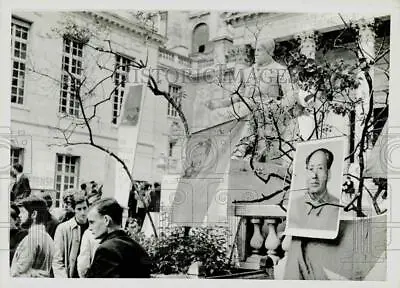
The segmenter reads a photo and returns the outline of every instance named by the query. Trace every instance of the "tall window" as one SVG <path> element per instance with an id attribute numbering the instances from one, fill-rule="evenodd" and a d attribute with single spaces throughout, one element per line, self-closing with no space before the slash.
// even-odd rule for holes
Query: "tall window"
<path id="1" fill-rule="evenodd" d="M 21 148 L 11 147 L 10 152 L 10 161 L 11 165 L 18 164 L 18 163 L 22 165 L 23 165 L 23 148 Z"/>
<path id="2" fill-rule="evenodd" d="M 180 107 L 181 97 L 181 86 L 170 84 L 169 87 L 169 92 L 171 96 Z M 172 117 L 176 117 L 178 116 L 178 112 L 174 108 L 168 101 L 168 106 L 167 115 Z"/>
<path id="3" fill-rule="evenodd" d="M 195 27 L 193 31 L 192 46 L 192 52 L 195 53 L 202 53 L 206 52 L 206 48 L 209 40 L 209 31 L 208 27 L 205 23 L 201 23 Z"/>
<path id="4" fill-rule="evenodd" d="M 11 25 L 11 44 L 12 72 L 11 95 L 11 103 L 24 104 L 24 92 L 25 76 L 27 53 L 27 49 L 29 29 L 29 24 L 18 20 L 13 18 Z"/>
<path id="5" fill-rule="evenodd" d="M 78 188 L 79 168 L 80 157 L 76 156 L 57 154 L 56 165 L 55 183 L 56 197 L 56 206 L 59 207 L 62 200 L 62 196 L 64 191 L 71 188 Z"/>
<path id="6" fill-rule="evenodd" d="M 117 124 L 117 121 L 120 114 L 124 96 L 126 83 L 128 81 L 129 65 L 131 61 L 127 58 L 120 55 L 116 55 L 116 62 L 114 78 L 115 89 L 113 98 L 112 121 L 113 124 Z"/>
<path id="7" fill-rule="evenodd" d="M 77 90 L 80 84 L 82 73 L 83 48 L 83 44 L 75 41 L 68 38 L 64 38 L 63 43 L 62 69 L 61 88 L 60 98 L 59 105 L 59 112 L 74 116 L 79 116 L 79 101 L 77 97 Z"/>

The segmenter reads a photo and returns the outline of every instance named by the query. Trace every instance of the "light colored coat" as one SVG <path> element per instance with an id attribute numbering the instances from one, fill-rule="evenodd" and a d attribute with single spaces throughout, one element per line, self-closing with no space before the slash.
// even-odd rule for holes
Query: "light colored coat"
<path id="1" fill-rule="evenodd" d="M 53 260 L 53 272 L 55 278 L 72 278 L 73 274 L 75 268 L 79 251 L 80 245 L 81 236 L 80 227 L 77 223 L 74 217 L 69 220 L 63 223 L 59 224 L 56 230 L 54 238 L 55 248 L 55 254 Z"/>
<path id="2" fill-rule="evenodd" d="M 51 277 L 51 266 L 54 253 L 54 244 L 52 239 L 45 229 L 44 225 L 32 225 L 28 233 L 18 246 L 15 253 L 10 270 L 12 277 Z"/>
<path id="3" fill-rule="evenodd" d="M 87 272 L 90 267 L 94 257 L 95 252 L 98 246 L 100 241 L 99 239 L 95 239 L 92 233 L 88 228 L 83 234 L 81 243 L 80 252 L 77 259 L 77 268 L 79 276 L 79 277 L 83 278 L 86 277 Z"/>

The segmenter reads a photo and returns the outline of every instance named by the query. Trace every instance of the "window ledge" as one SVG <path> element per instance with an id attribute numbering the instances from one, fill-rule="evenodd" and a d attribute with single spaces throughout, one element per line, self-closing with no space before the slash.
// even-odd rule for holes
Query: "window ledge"
<path id="1" fill-rule="evenodd" d="M 71 120 L 77 119 L 77 116 L 72 115 L 65 113 L 61 112 L 57 112 L 57 114 L 56 114 L 58 118 L 61 118 Z"/>
<path id="2" fill-rule="evenodd" d="M 30 108 L 29 108 L 24 104 L 11 103 L 11 108 L 16 108 L 14 109 L 22 110 L 30 112 Z"/>

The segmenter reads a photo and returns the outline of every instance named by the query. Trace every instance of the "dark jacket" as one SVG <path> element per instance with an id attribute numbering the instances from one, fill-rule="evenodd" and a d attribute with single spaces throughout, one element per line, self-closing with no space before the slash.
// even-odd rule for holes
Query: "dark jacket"
<path id="1" fill-rule="evenodd" d="M 49 212 L 47 212 L 47 219 L 45 227 L 46 227 L 46 232 L 50 235 L 53 240 L 54 238 L 55 232 L 57 227 L 59 223 L 59 221 Z"/>
<path id="2" fill-rule="evenodd" d="M 129 194 L 128 202 L 128 206 L 129 210 L 128 211 L 129 217 L 136 217 L 136 213 L 137 201 L 135 198 L 135 190 L 132 189 Z"/>
<path id="3" fill-rule="evenodd" d="M 11 193 L 11 200 L 14 201 L 20 200 L 30 196 L 31 192 L 30 183 L 29 185 L 29 180 L 26 176 L 22 174 L 18 181 L 15 182 L 12 188 Z"/>
<path id="4" fill-rule="evenodd" d="M 122 230 L 117 230 L 107 235 L 100 243 L 100 244 L 96 250 L 92 264 L 88 271 L 87 276 L 89 278 L 149 278 L 150 274 L 151 262 L 147 253 L 138 243 L 128 236 L 126 232 Z"/>
<path id="5" fill-rule="evenodd" d="M 151 194 L 151 198 L 149 206 L 149 208 L 148 208 L 150 212 L 160 212 L 160 206 L 161 190 L 159 189 L 155 189 L 157 190 L 152 190 Z"/>
<path id="6" fill-rule="evenodd" d="M 74 217 L 75 215 L 76 214 L 72 211 L 66 211 L 62 217 L 59 221 L 59 223 L 63 223 L 68 221 Z"/>

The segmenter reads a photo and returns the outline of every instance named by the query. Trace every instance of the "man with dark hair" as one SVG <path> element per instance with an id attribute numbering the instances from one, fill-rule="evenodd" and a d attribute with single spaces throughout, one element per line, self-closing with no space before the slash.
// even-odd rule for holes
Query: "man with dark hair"
<path id="1" fill-rule="evenodd" d="M 293 228 L 308 229 L 331 230 L 336 230 L 339 216 L 339 207 L 335 206 L 340 202 L 338 198 L 328 193 L 327 184 L 330 178 L 330 169 L 334 160 L 334 156 L 332 152 L 324 148 L 319 148 L 308 155 L 305 162 L 306 169 L 307 191 L 304 196 L 294 200 L 291 204 L 289 211 L 289 225 Z M 324 204 L 335 204 L 333 205 L 322 205 Z"/>
<path id="2" fill-rule="evenodd" d="M 47 208 L 46 203 L 43 199 L 36 196 L 30 196 L 22 201 L 20 209 L 21 221 L 21 225 L 29 229 L 27 234 L 17 247 L 11 266 L 11 277 L 51 277 L 51 267 L 54 251 L 54 245 L 53 241 L 46 231 L 44 225 L 47 219 Z"/>
<path id="3" fill-rule="evenodd" d="M 89 224 L 89 228 L 95 238 L 100 239 L 100 244 L 96 250 L 92 264 L 87 274 L 87 278 L 149 278 L 150 274 L 151 262 L 146 251 L 123 230 L 121 229 L 123 209 L 115 199 L 107 198 L 98 201 L 92 206 L 88 214 Z"/>
<path id="4" fill-rule="evenodd" d="M 18 228 L 20 228 L 21 221 L 20 216 L 20 210 L 18 206 L 15 202 L 11 202 L 10 207 L 10 214 L 12 222 L 12 226 L 14 226 Z"/>
<path id="5" fill-rule="evenodd" d="M 75 190 L 71 190 L 69 191 L 67 190 L 63 196 L 63 204 L 64 214 L 62 218 L 61 218 L 59 222 L 62 223 L 67 221 L 74 217 L 75 214 L 73 206 L 74 206 L 74 194 L 79 192 Z"/>
<path id="6" fill-rule="evenodd" d="M 307 156 L 306 161 L 306 166 L 308 165 L 312 156 L 316 153 L 321 152 L 323 153 L 325 158 L 326 158 L 327 167 L 328 171 L 330 169 L 334 159 L 334 156 L 332 152 L 327 149 L 323 148 L 318 148 L 320 149 L 315 150 L 310 154 Z"/>
<path id="7" fill-rule="evenodd" d="M 82 192 L 86 195 L 87 195 L 87 184 L 85 183 L 83 183 L 80 185 L 81 191 Z"/>
<path id="8" fill-rule="evenodd" d="M 151 189 L 152 185 L 151 184 L 146 182 L 143 186 L 138 192 L 138 194 L 135 194 L 135 198 L 137 201 L 137 212 L 136 217 L 139 221 L 139 225 L 142 227 L 146 216 L 146 212 L 148 209 L 149 204 L 151 200 Z"/>
<path id="9" fill-rule="evenodd" d="M 54 239 L 55 245 L 55 254 L 53 262 L 53 266 L 54 276 L 58 278 L 77 278 L 79 277 L 77 269 L 77 258 L 79 254 L 81 240 L 83 234 L 88 227 L 87 214 L 89 205 L 86 197 L 82 193 L 78 192 L 73 194 L 72 207 L 74 210 L 75 216 L 66 222 L 59 224 L 56 230 Z"/>
<path id="10" fill-rule="evenodd" d="M 48 219 L 45 226 L 46 226 L 46 230 L 50 236 L 54 239 L 55 232 L 59 222 L 50 212 L 50 210 L 53 204 L 53 200 L 50 194 L 45 192 L 43 193 L 43 198 L 46 202 L 47 206 L 47 217 Z"/>
<path id="11" fill-rule="evenodd" d="M 29 196 L 31 192 L 30 183 L 29 185 L 29 180 L 23 173 L 23 168 L 21 164 L 14 164 L 10 171 L 10 175 L 14 178 L 15 178 L 15 182 L 11 190 L 11 201 L 17 201 L 25 198 Z"/>
<path id="12" fill-rule="evenodd" d="M 150 205 L 151 209 L 149 208 L 151 212 L 160 212 L 160 208 L 161 192 L 161 187 L 160 183 L 156 182 L 154 184 L 154 191 L 152 192 Z"/>
<path id="13" fill-rule="evenodd" d="M 90 192 L 93 193 L 97 193 L 98 188 L 98 184 L 94 181 L 92 180 L 91 182 L 90 180 L 91 190 Z"/>
<path id="14" fill-rule="evenodd" d="M 84 233 L 81 241 L 80 252 L 77 259 L 77 267 L 78 273 L 80 278 L 85 278 L 88 270 L 93 260 L 95 252 L 99 244 L 100 239 L 95 239 L 93 235 L 88 228 Z M 91 192 L 88 196 L 89 209 L 95 203 L 101 199 L 101 194 L 98 190 L 96 193 Z"/>
<path id="15" fill-rule="evenodd" d="M 29 232 L 25 229 L 21 229 L 20 226 L 20 220 L 19 213 L 20 215 L 20 210 L 16 204 L 12 203 L 10 206 L 10 265 L 11 265 L 13 257 L 15 253 L 15 251 L 18 245 L 22 240 L 28 233 Z"/>
<path id="16" fill-rule="evenodd" d="M 136 192 L 136 188 L 135 185 L 133 185 L 129 193 L 128 204 L 128 217 L 135 218 L 136 218 L 137 214 L 137 201 L 135 196 Z"/>

